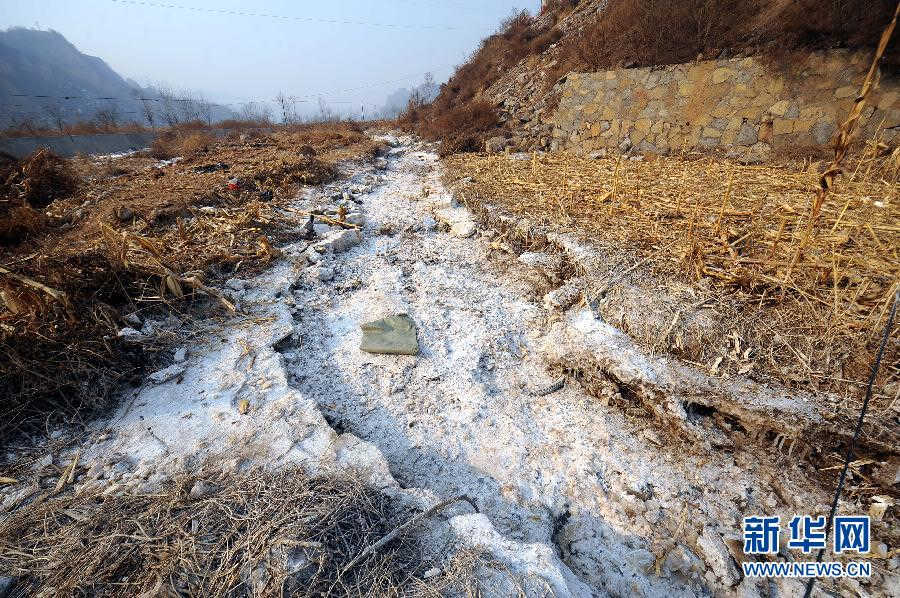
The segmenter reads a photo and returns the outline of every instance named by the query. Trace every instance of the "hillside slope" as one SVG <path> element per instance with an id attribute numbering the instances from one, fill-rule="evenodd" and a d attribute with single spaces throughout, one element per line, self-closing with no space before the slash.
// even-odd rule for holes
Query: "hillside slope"
<path id="1" fill-rule="evenodd" d="M 483 148 L 484 139 L 503 135 L 513 148 L 524 150 L 551 147 L 554 116 L 565 75 L 637 67 L 649 67 L 737 57 L 757 57 L 785 76 L 805 70 L 804 62 L 811 52 L 858 50 L 869 53 L 897 5 L 891 0 L 875 0 L 869 3 L 818 3 L 805 0 L 789 3 L 778 0 L 730 0 L 716 3 L 713 11 L 708 0 L 638 0 L 550 0 L 536 17 L 524 12 L 507 20 L 457 69 L 426 113 L 413 118 L 422 132 L 433 138 L 455 137 L 443 153 Z M 886 73 L 895 74 L 900 63 L 900 46 L 895 39 L 889 46 L 883 64 Z M 477 124 L 468 123 L 466 109 L 479 115 Z M 486 126 L 485 110 L 494 111 L 491 126 Z"/>
<path id="2" fill-rule="evenodd" d="M 142 102 L 137 99 L 142 97 L 159 98 L 159 91 L 151 88 L 143 88 L 119 75 L 100 58 L 83 54 L 59 32 L 19 28 L 0 31 L 0 127 L 26 122 L 52 127 L 60 121 L 67 123 L 94 119 L 99 111 L 105 111 L 105 117 L 124 121 L 145 121 Z M 210 119 L 218 120 L 232 116 L 233 112 L 223 107 L 209 104 Z M 154 101 L 152 108 L 160 119 L 164 108 Z M 95 98 L 114 98 L 101 100 Z"/>

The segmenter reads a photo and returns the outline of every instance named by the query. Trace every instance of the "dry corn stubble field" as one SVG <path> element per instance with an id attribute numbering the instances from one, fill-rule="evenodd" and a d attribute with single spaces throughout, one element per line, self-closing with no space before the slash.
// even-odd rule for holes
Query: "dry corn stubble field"
<path id="1" fill-rule="evenodd" d="M 603 268 L 587 273 L 589 290 L 602 290 L 607 282 L 628 270 L 628 281 L 646 294 L 679 296 L 687 284 L 692 304 L 675 305 L 666 314 L 633 314 L 635 319 L 655 318 L 659 325 L 632 335 L 649 350 L 665 349 L 713 373 L 739 373 L 816 391 L 839 427 L 851 429 L 859 408 L 869 368 L 900 276 L 900 186 L 900 152 L 881 157 L 873 151 L 846 167 L 824 205 L 810 239 L 799 252 L 822 164 L 802 162 L 749 166 L 703 156 L 591 159 L 563 153 L 526 156 L 456 155 L 445 160 L 454 177 L 473 179 L 460 187 L 460 195 L 476 212 L 512 214 L 532 231 L 561 232 L 574 235 L 603 254 Z M 865 431 L 870 437 L 891 444 L 898 434 L 898 345 L 889 344 Z M 676 342 L 682 317 L 699 308 L 712 315 L 718 327 L 689 349 Z"/>
<path id="2" fill-rule="evenodd" d="M 153 494 L 64 493 L 48 501 L 32 504 L 17 517 L 0 522 L 0 561 L 8 574 L 23 576 L 15 595 L 50 591 L 57 596 L 88 591 L 95 596 L 241 595 L 280 596 L 297 594 L 326 596 L 377 595 L 441 596 L 445 592 L 478 592 L 473 570 L 484 557 L 473 552 L 458 554 L 439 580 L 424 581 L 421 574 L 432 564 L 424 561 L 412 534 L 403 534 L 368 558 L 356 560 L 361 549 L 374 544 L 412 516 L 394 499 L 353 479 L 336 477 L 312 478 L 301 469 L 272 472 L 259 469 L 237 474 L 225 474 L 208 465 L 190 476 L 179 476 Z"/>
<path id="3" fill-rule="evenodd" d="M 271 134 L 250 131 L 219 140 L 191 134 L 160 136 L 164 150 L 182 159 L 161 162 L 144 153 L 113 159 L 81 157 L 63 161 L 42 150 L 18 163 L 7 161 L 2 168 L 0 199 L 0 392 L 18 399 L 3 403 L 1 431 L 8 436 L 50 413 L 73 415 L 84 408 L 102 407 L 117 386 L 149 368 L 163 338 L 137 346 L 116 336 L 126 314 L 157 314 L 180 310 L 180 301 L 209 296 L 220 305 L 202 309 L 206 317 L 226 312 L 232 307 L 213 286 L 226 277 L 256 271 L 278 254 L 272 245 L 307 216 L 285 209 L 303 186 L 324 183 L 338 176 L 336 165 L 344 159 L 372 156 L 377 146 L 355 124 L 333 123 L 283 128 Z M 51 195 L 40 190 L 49 188 L 57 190 Z"/>

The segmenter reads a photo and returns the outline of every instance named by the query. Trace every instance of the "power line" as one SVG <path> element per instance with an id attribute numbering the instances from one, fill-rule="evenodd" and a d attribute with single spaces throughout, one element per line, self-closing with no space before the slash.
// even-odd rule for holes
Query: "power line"
<path id="1" fill-rule="evenodd" d="M 895 293 L 891 309 L 885 327 L 880 344 L 870 371 L 865 395 L 857 421 L 852 438 L 848 441 L 843 465 L 832 502 L 826 525 L 826 534 L 832 532 L 839 501 L 850 465 L 853 460 L 855 447 L 861 432 L 877 376 L 892 329 L 894 320 L 900 303 L 900 288 Z M 817 577 L 810 577 L 805 587 L 804 598 L 809 598 Z M 817 554 L 816 562 L 821 563 L 825 553 L 825 548 L 820 548 Z"/>
<path id="2" fill-rule="evenodd" d="M 236 16 L 269 18 L 288 21 L 354 25 L 406 29 L 423 29 L 456 30 L 461 28 L 447 25 L 418 25 L 361 21 L 342 19 L 333 19 L 279 15 L 275 14 L 216 8 L 206 8 L 139 0 L 109 0 L 120 4 L 139 5 L 160 8 L 165 8 Z"/>

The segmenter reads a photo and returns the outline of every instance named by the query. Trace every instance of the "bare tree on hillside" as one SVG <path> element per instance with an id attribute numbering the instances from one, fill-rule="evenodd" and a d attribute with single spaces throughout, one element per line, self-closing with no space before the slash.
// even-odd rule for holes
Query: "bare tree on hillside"
<path id="1" fill-rule="evenodd" d="M 202 116 L 200 108 L 201 97 L 194 93 L 188 90 L 182 90 L 177 99 L 182 122 L 192 122 L 202 120 Z"/>
<path id="2" fill-rule="evenodd" d="M 427 103 L 429 103 L 435 99 L 438 93 L 438 87 L 434 80 L 434 75 L 430 72 L 426 72 L 424 76 L 424 81 L 420 87 L 422 99 Z"/>
<path id="3" fill-rule="evenodd" d="M 166 125 L 171 127 L 180 123 L 179 110 L 177 106 L 178 102 L 175 93 L 168 88 L 160 85 L 157 89 L 161 119 Z"/>
<path id="4" fill-rule="evenodd" d="M 142 107 L 142 113 L 145 119 L 150 127 L 155 129 L 155 113 L 154 108 L 150 100 L 146 99 L 141 99 Z"/>
<path id="5" fill-rule="evenodd" d="M 64 111 L 61 104 L 58 102 L 54 104 L 44 106 L 44 111 L 52 123 L 62 135 L 63 131 L 64 133 L 65 123 Z"/>

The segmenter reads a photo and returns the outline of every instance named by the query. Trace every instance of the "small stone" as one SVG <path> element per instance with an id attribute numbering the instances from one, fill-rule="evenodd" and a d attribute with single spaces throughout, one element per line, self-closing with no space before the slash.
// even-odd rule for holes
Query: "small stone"
<path id="1" fill-rule="evenodd" d="M 368 353 L 402 355 L 417 355 L 419 351 L 416 326 L 412 319 L 405 313 L 361 325 L 363 336 L 360 349 Z"/>
<path id="2" fill-rule="evenodd" d="M 386 159 L 382 158 L 377 158 L 374 163 L 375 164 L 375 168 L 379 170 L 386 170 L 388 167 L 388 163 Z"/>
<path id="3" fill-rule="evenodd" d="M 365 221 L 363 214 L 359 212 L 349 212 L 345 217 L 345 221 L 350 224 L 362 227 Z"/>
<path id="4" fill-rule="evenodd" d="M 557 254 L 551 254 L 543 252 L 530 252 L 526 251 L 519 255 L 518 260 L 521 263 L 531 267 L 540 269 L 550 273 L 555 271 L 562 267 L 562 258 Z"/>
<path id="5" fill-rule="evenodd" d="M 315 223 L 313 226 L 313 230 L 316 236 L 323 237 L 329 233 L 333 229 L 329 225 L 322 223 Z"/>
<path id="6" fill-rule="evenodd" d="M 126 327 L 119 330 L 117 334 L 118 337 L 138 337 L 143 336 L 141 332 L 133 328 L 130 327 Z"/>
<path id="7" fill-rule="evenodd" d="M 226 281 L 225 285 L 230 289 L 237 291 L 243 291 L 246 285 L 246 281 L 239 279 L 235 278 L 231 278 Z"/>
<path id="8" fill-rule="evenodd" d="M 360 243 L 361 239 L 359 232 L 355 230 L 342 230 L 317 245 L 317 246 L 322 247 L 323 251 L 331 250 L 335 253 L 341 253 Z"/>
<path id="9" fill-rule="evenodd" d="M 570 280 L 560 287 L 548 293 L 544 297 L 544 306 L 549 310 L 555 310 L 564 311 L 576 303 L 582 297 L 582 290 L 580 281 L 576 280 Z"/>
<path id="10" fill-rule="evenodd" d="M 132 220 L 134 216 L 134 213 L 132 209 L 126 206 L 127 207 L 122 207 L 117 210 L 116 215 L 120 221 L 125 222 Z"/>
<path id="11" fill-rule="evenodd" d="M 431 215 L 427 215 L 421 220 L 420 230 L 427 232 L 434 231 L 437 227 L 437 221 Z"/>
<path id="12" fill-rule="evenodd" d="M 474 223 L 470 221 L 460 221 L 454 223 L 451 227 L 451 233 L 455 236 L 461 238 L 467 238 L 472 236 L 476 233 L 476 228 Z"/>
<path id="13" fill-rule="evenodd" d="M 755 126 L 748 122 L 742 124 L 734 142 L 738 145 L 751 146 L 757 143 L 758 139 L 758 134 Z"/>
<path id="14" fill-rule="evenodd" d="M 309 247 L 303 254 L 309 262 L 314 263 L 319 263 L 322 259 L 322 254 L 317 247 Z"/>
<path id="15" fill-rule="evenodd" d="M 172 380 L 184 374 L 187 369 L 182 365 L 171 365 L 171 366 L 155 372 L 148 376 L 149 381 L 156 384 L 162 384 Z"/>
<path id="16" fill-rule="evenodd" d="M 507 139 L 501 136 L 497 136 L 490 138 L 485 141 L 485 153 L 499 153 L 503 151 L 507 147 L 509 143 Z"/>
<path id="17" fill-rule="evenodd" d="M 329 267 L 319 266 L 312 266 L 306 269 L 306 275 L 309 280 L 325 282 L 332 280 L 335 274 L 333 269 Z"/>
<path id="18" fill-rule="evenodd" d="M 835 127 L 833 123 L 825 121 L 821 121 L 812 127 L 811 133 L 815 142 L 819 145 L 826 145 L 830 140 L 835 131 Z"/>
<path id="19" fill-rule="evenodd" d="M 143 324 L 141 318 L 135 313 L 128 313 L 123 319 L 128 323 L 132 325 L 137 328 L 140 328 Z"/>
<path id="20" fill-rule="evenodd" d="M 429 569 L 424 572 L 423 577 L 425 579 L 430 579 L 437 576 L 441 573 L 441 570 L 435 567 Z"/>
<path id="21" fill-rule="evenodd" d="M 182 347 L 175 350 L 173 358 L 176 363 L 181 363 L 186 360 L 188 351 L 186 347 Z"/>
<path id="22" fill-rule="evenodd" d="M 715 530 L 707 526 L 697 541 L 697 546 L 705 560 L 717 577 L 730 586 L 736 585 L 740 580 L 740 576 L 736 566 L 721 537 Z"/>
<path id="23" fill-rule="evenodd" d="M 694 566 L 694 561 L 696 558 L 689 550 L 680 545 L 676 545 L 673 549 L 669 551 L 664 560 L 662 566 L 662 571 L 668 576 L 675 574 L 680 574 L 687 577 Z"/>

